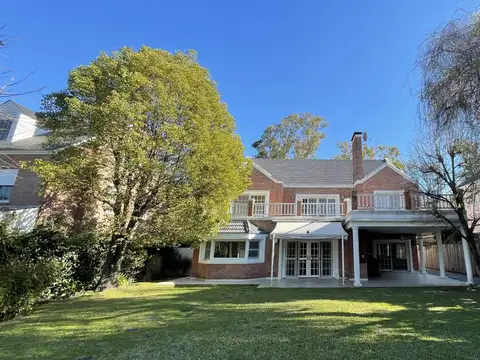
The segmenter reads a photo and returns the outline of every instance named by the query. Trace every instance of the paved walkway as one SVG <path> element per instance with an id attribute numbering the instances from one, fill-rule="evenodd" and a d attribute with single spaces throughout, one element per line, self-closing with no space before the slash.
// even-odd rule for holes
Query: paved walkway
<path id="1" fill-rule="evenodd" d="M 332 288 L 353 287 L 352 282 L 347 280 L 343 284 L 341 280 L 333 279 L 304 278 L 290 279 L 274 279 L 272 284 L 269 278 L 242 280 L 207 280 L 185 277 L 168 281 L 161 282 L 157 283 L 162 286 L 188 286 L 223 285 L 258 285 L 259 288 L 267 288 L 271 287 L 280 288 Z M 406 272 L 393 272 L 389 273 L 383 273 L 382 276 L 362 282 L 363 287 L 375 287 L 379 288 L 383 287 L 387 288 L 398 287 L 436 287 L 465 286 L 465 280 L 449 278 L 442 278 L 433 274 L 425 274 Z"/>

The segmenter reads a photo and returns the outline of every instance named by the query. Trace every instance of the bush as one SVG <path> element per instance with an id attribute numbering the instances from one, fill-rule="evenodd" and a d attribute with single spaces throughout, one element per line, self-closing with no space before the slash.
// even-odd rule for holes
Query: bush
<path id="1" fill-rule="evenodd" d="M 117 275 L 117 277 L 116 279 L 118 287 L 127 287 L 130 283 L 130 281 L 127 275 L 120 273 L 122 274 Z"/>
<path id="2" fill-rule="evenodd" d="M 57 275 L 57 267 L 53 261 L 43 260 L 35 263 L 16 260 L 0 265 L 0 321 L 8 320 L 20 314 L 26 314 L 31 311 L 34 304 L 53 283 Z"/>

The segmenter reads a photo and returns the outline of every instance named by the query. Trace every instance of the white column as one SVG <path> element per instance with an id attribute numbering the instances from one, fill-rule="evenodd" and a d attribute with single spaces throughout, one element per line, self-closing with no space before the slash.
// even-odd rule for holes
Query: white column
<path id="1" fill-rule="evenodd" d="M 284 257 L 284 243 L 283 239 L 279 239 L 279 253 L 278 262 L 277 279 L 281 279 L 283 276 Z"/>
<path id="2" fill-rule="evenodd" d="M 410 260 L 410 270 L 411 272 L 415 272 L 413 261 L 413 256 L 412 241 L 410 238 L 407 243 L 408 248 L 408 252 Z"/>
<path id="3" fill-rule="evenodd" d="M 420 270 L 421 274 L 426 274 L 425 259 L 425 253 L 424 246 L 423 235 L 422 234 L 418 234 L 417 236 L 419 240 L 420 258 Z"/>
<path id="4" fill-rule="evenodd" d="M 353 228 L 353 250 L 354 272 L 354 286 L 357 287 L 361 287 L 362 285 L 360 279 L 360 258 L 359 243 L 359 239 L 358 226 L 354 225 Z"/>
<path id="5" fill-rule="evenodd" d="M 442 235 L 440 230 L 439 229 L 436 233 L 437 247 L 439 262 L 440 277 L 446 277 L 445 268 L 445 264 L 444 247 L 442 239 Z"/>
<path id="6" fill-rule="evenodd" d="M 271 256 L 271 281 L 270 285 L 272 288 L 273 284 L 273 278 L 274 266 L 274 262 L 275 244 L 275 235 L 273 235 L 272 238 Z"/>
<path id="7" fill-rule="evenodd" d="M 461 231 L 463 236 L 462 235 L 462 244 L 465 262 L 467 280 L 466 284 L 471 286 L 474 282 L 473 281 L 473 272 L 471 259 L 471 255 L 469 245 L 466 239 L 464 238 L 465 234 L 465 233 L 462 227 Z"/>
<path id="8" fill-rule="evenodd" d="M 342 262 L 342 284 L 345 285 L 345 259 L 344 242 L 344 236 L 342 233 L 341 244 Z"/>

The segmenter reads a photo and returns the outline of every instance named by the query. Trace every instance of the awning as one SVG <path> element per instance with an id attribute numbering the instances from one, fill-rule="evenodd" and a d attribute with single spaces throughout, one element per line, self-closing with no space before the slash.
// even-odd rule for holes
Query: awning
<path id="1" fill-rule="evenodd" d="M 277 222 L 276 226 L 273 232 L 276 238 L 285 238 L 290 239 L 294 238 L 301 239 L 341 239 L 342 235 L 347 239 L 347 234 L 344 230 L 340 222 Z"/>

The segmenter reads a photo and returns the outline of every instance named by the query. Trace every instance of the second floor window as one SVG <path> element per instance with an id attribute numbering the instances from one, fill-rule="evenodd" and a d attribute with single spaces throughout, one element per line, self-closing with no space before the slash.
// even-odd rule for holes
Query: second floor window
<path id="1" fill-rule="evenodd" d="M 6 203 L 9 201 L 11 192 L 12 186 L 0 186 L 0 203 Z"/>
<path id="2" fill-rule="evenodd" d="M 12 125 L 12 120 L 7 120 L 3 119 L 1 120 L 0 121 L 0 141 L 4 141 L 8 140 L 8 136 Z"/>
<path id="3" fill-rule="evenodd" d="M 306 197 L 302 199 L 302 215 L 307 216 L 335 216 L 337 213 L 337 199 L 333 197 Z"/>

